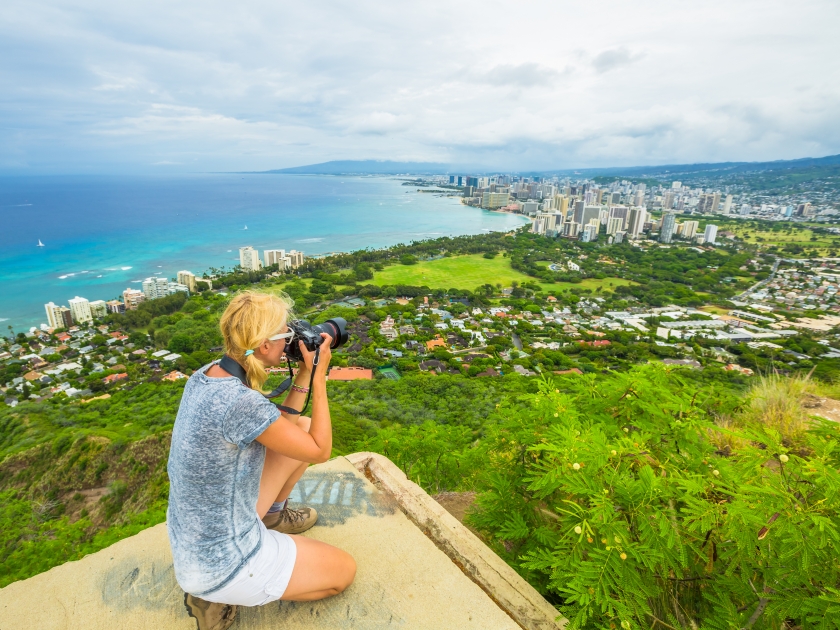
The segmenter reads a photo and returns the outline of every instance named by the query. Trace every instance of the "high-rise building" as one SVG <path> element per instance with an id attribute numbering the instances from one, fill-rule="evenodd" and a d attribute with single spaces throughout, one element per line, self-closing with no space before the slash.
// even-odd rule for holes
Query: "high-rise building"
<path id="1" fill-rule="evenodd" d="M 634 197 L 633 205 L 638 206 L 644 206 L 645 190 L 636 190 Z"/>
<path id="2" fill-rule="evenodd" d="M 533 201 L 527 201 L 522 204 L 522 213 L 529 216 L 535 216 L 539 211 L 539 202 Z"/>
<path id="3" fill-rule="evenodd" d="M 622 231 L 624 227 L 624 219 L 620 217 L 612 217 L 608 219 L 607 228 L 607 235 L 615 235 L 618 231 Z"/>
<path id="4" fill-rule="evenodd" d="M 169 286 L 170 282 L 167 278 L 161 277 L 148 277 L 142 283 L 142 291 L 146 299 L 156 299 L 168 296 L 170 293 Z"/>
<path id="5" fill-rule="evenodd" d="M 104 318 L 107 314 L 107 305 L 105 301 L 101 300 L 96 300 L 89 303 L 90 310 L 92 317 L 97 319 Z"/>
<path id="6" fill-rule="evenodd" d="M 609 218 L 621 218 L 623 222 L 622 230 L 626 226 L 629 216 L 629 208 L 626 206 L 620 205 L 618 206 L 611 206 L 609 209 Z"/>
<path id="7" fill-rule="evenodd" d="M 697 211 L 704 214 L 712 214 L 718 211 L 720 196 L 719 191 L 714 193 L 708 193 L 700 195 L 697 207 Z"/>
<path id="8" fill-rule="evenodd" d="M 601 218 L 601 213 L 602 209 L 606 209 L 605 207 L 598 205 L 585 205 L 582 210 L 580 217 L 580 221 L 581 225 L 588 225 L 593 220 L 597 220 L 600 224 Z"/>
<path id="9" fill-rule="evenodd" d="M 304 264 L 304 254 L 302 251 L 290 250 L 287 255 L 290 261 L 290 265 L 292 269 L 296 269 Z"/>
<path id="10" fill-rule="evenodd" d="M 674 192 L 670 191 L 666 191 L 662 197 L 662 208 L 667 210 L 673 208 L 674 202 L 676 196 Z"/>
<path id="11" fill-rule="evenodd" d="M 125 303 L 118 300 L 111 300 L 106 303 L 108 313 L 117 314 L 121 314 L 125 312 Z"/>
<path id="12" fill-rule="evenodd" d="M 660 242 L 667 244 L 672 242 L 675 229 L 675 213 L 671 212 L 667 212 L 663 214 L 660 230 Z"/>
<path id="13" fill-rule="evenodd" d="M 677 181 L 673 181 L 671 186 L 672 190 L 677 190 L 681 189 L 682 185 L 681 182 Z"/>
<path id="14" fill-rule="evenodd" d="M 274 249 L 272 250 L 264 250 L 264 263 L 265 267 L 270 267 L 274 265 L 278 265 L 280 272 L 290 267 L 290 262 L 287 257 L 284 249 Z"/>
<path id="15" fill-rule="evenodd" d="M 493 209 L 502 207 L 508 205 L 510 198 L 509 193 L 484 192 L 482 198 L 481 207 L 487 209 Z"/>
<path id="16" fill-rule="evenodd" d="M 243 270 L 250 271 L 256 271 L 260 270 L 262 266 L 259 257 L 258 251 L 250 246 L 246 246 L 239 249 L 240 259 L 240 265 Z"/>
<path id="17" fill-rule="evenodd" d="M 621 244 L 626 236 L 626 232 L 622 231 L 617 231 L 613 236 L 614 240 L 613 241 L 614 244 Z"/>
<path id="18" fill-rule="evenodd" d="M 580 235 L 580 240 L 583 242 L 593 242 L 597 240 L 599 231 L 600 223 L 592 222 L 584 227 Z"/>
<path id="19" fill-rule="evenodd" d="M 557 215 L 553 213 L 537 213 L 532 223 L 531 232 L 537 234 L 545 234 L 549 231 L 554 231 L 556 228 L 556 221 Z"/>
<path id="20" fill-rule="evenodd" d="M 555 207 L 559 212 L 565 216 L 568 214 L 569 206 L 569 198 L 565 196 L 561 196 L 559 197 L 555 197 Z"/>
<path id="21" fill-rule="evenodd" d="M 611 205 L 616 205 L 620 203 L 621 199 L 621 193 L 619 192 L 612 192 L 609 200 Z"/>
<path id="22" fill-rule="evenodd" d="M 689 240 L 694 238 L 697 232 L 699 225 L 699 221 L 686 221 L 681 224 L 682 226 L 681 236 L 684 238 Z"/>
<path id="23" fill-rule="evenodd" d="M 643 208 L 635 207 L 630 210 L 627 233 L 630 238 L 637 238 L 642 234 L 647 217 L 647 211 Z"/>
<path id="24" fill-rule="evenodd" d="M 704 234 L 704 243 L 716 244 L 717 226 L 712 224 L 708 224 L 705 229 Z"/>
<path id="25" fill-rule="evenodd" d="M 815 213 L 810 202 L 806 202 L 797 206 L 796 211 L 796 216 L 811 216 Z"/>
<path id="26" fill-rule="evenodd" d="M 585 206 L 584 202 L 581 200 L 576 200 L 574 203 L 573 218 L 574 222 L 581 223 L 583 214 L 583 210 Z"/>
<path id="27" fill-rule="evenodd" d="M 192 272 L 188 271 L 179 271 L 177 274 L 177 282 L 188 287 L 188 290 L 193 293 L 196 291 L 195 287 L 196 277 Z"/>
<path id="28" fill-rule="evenodd" d="M 122 294 L 126 310 L 136 310 L 140 303 L 145 302 L 145 294 L 140 290 L 128 288 Z"/>
<path id="29" fill-rule="evenodd" d="M 70 328 L 73 324 L 72 314 L 69 308 L 62 306 L 57 306 L 52 302 L 45 305 L 45 307 L 49 328 Z"/>
<path id="30" fill-rule="evenodd" d="M 72 315 L 73 321 L 77 324 L 93 321 L 89 301 L 82 297 L 77 296 L 67 302 Z"/>
<path id="31" fill-rule="evenodd" d="M 722 211 L 723 214 L 730 214 L 733 200 L 733 195 L 727 193 L 724 203 Z"/>

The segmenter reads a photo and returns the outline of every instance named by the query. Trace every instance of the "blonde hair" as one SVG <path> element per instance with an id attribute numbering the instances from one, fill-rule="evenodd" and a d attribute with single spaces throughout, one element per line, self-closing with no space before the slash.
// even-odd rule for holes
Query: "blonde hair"
<path id="1" fill-rule="evenodd" d="M 284 293 L 277 295 L 254 291 L 243 291 L 235 296 L 230 302 L 220 320 L 220 327 L 223 337 L 226 354 L 236 361 L 246 369 L 248 384 L 254 389 L 260 391 L 268 376 L 266 368 L 254 354 L 245 355 L 247 350 L 254 350 L 271 336 L 280 332 L 290 317 L 293 304 L 292 299 Z"/>

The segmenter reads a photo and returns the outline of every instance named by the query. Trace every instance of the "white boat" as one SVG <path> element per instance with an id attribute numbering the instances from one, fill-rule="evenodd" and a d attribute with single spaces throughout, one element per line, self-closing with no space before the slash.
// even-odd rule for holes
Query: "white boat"
<path id="1" fill-rule="evenodd" d="M 248 227 L 246 224 L 243 229 L 243 230 L 247 230 L 248 228 Z"/>
<path id="2" fill-rule="evenodd" d="M 38 245 L 36 246 L 40 247 L 44 247 L 45 245 L 41 242 L 40 238 L 38 241 Z"/>

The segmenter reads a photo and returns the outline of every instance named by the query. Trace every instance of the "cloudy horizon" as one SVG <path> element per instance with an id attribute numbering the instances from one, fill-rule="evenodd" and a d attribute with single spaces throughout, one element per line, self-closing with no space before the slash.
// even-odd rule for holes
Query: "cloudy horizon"
<path id="1" fill-rule="evenodd" d="M 765 161 L 840 154 L 840 54 L 832 32 L 840 17 L 840 3 L 823 1 L 712 1 L 696 5 L 650 0 L 633 3 L 489 2 L 429 3 L 319 2 L 290 6 L 247 0 L 235 6 L 219 2 L 151 2 L 123 7 L 99 0 L 79 1 L 6 0 L 0 8 L 0 71 L 4 88 L 0 104 L 0 174 L 269 170 L 335 160 L 369 159 L 435 162 L 501 170 L 576 168 L 733 161 Z"/>

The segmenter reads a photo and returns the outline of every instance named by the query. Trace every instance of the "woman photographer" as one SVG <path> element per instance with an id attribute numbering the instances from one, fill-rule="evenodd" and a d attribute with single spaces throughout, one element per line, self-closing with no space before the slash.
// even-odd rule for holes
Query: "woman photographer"
<path id="1" fill-rule="evenodd" d="M 168 467 L 170 490 L 167 523 L 177 581 L 185 591 L 185 605 L 201 630 L 224 630 L 233 623 L 237 605 L 258 606 L 277 600 L 312 601 L 340 593 L 352 583 L 357 568 L 351 555 L 321 542 L 294 535 L 305 531 L 317 521 L 315 509 L 289 507 L 287 498 L 309 464 L 327 461 L 332 449 L 332 433 L 326 387 L 327 368 L 331 357 L 329 336 L 324 333 L 318 362 L 287 326 L 291 304 L 277 296 L 245 291 L 231 301 L 220 321 L 227 356 L 244 368 L 249 388 L 215 362 L 193 373 L 186 385 L 173 431 Z M 312 418 L 282 413 L 261 392 L 267 367 L 280 365 L 287 343 L 299 343 L 304 360 L 284 405 L 298 410 L 303 406 L 312 374 Z"/>

